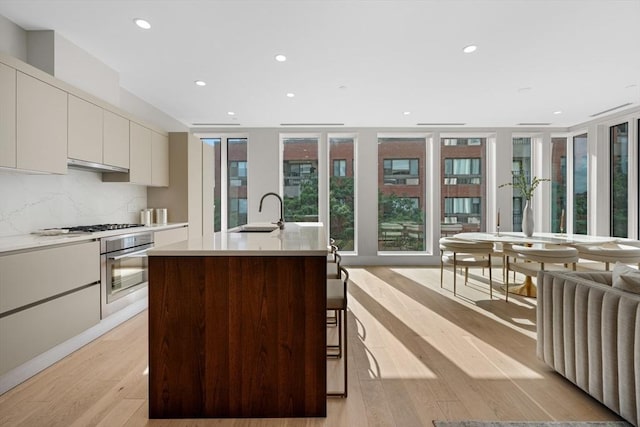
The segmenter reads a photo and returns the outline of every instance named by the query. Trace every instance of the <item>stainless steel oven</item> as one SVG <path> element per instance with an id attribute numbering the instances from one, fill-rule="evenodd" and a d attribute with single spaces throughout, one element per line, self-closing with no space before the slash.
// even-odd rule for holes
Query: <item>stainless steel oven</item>
<path id="1" fill-rule="evenodd" d="M 148 268 L 147 250 L 153 247 L 153 233 L 143 232 L 115 236 L 101 239 L 101 298 L 102 318 L 124 308 L 134 302 L 147 296 Z"/>

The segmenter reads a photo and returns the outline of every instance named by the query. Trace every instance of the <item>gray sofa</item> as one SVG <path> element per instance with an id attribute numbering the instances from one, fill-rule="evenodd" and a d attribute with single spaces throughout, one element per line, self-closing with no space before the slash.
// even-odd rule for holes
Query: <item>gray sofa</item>
<path id="1" fill-rule="evenodd" d="M 623 291 L 612 287 L 612 274 L 608 272 L 541 272 L 538 276 L 537 329 L 537 356 L 547 364 L 602 403 L 636 426 L 640 424 L 640 294 Z"/>

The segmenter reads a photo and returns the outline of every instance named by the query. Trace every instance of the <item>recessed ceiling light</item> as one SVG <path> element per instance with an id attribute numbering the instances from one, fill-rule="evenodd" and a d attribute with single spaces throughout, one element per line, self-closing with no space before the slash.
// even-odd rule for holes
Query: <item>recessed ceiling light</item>
<path id="1" fill-rule="evenodd" d="M 404 110 L 403 115 L 409 115 L 412 113 L 409 111 L 405 111 Z"/>
<path id="2" fill-rule="evenodd" d="M 287 93 L 286 96 L 290 98 L 296 97 L 295 96 L 295 94 L 293 93 Z"/>
<path id="3" fill-rule="evenodd" d="M 463 50 L 464 53 L 471 53 L 476 51 L 477 50 L 477 46 L 475 45 L 469 45 L 463 48 Z"/>
<path id="4" fill-rule="evenodd" d="M 134 23 L 139 27 L 146 30 L 151 28 L 151 24 L 147 21 L 143 19 L 139 18 L 135 18 L 137 19 L 134 19 Z"/>
<path id="5" fill-rule="evenodd" d="M 284 62 L 288 59 L 287 58 L 286 56 L 282 54 L 279 54 L 275 56 L 275 60 L 279 62 Z"/>
<path id="6" fill-rule="evenodd" d="M 559 111 L 554 111 L 553 113 L 554 115 L 558 115 L 562 114 L 562 111 L 558 110 Z"/>
<path id="7" fill-rule="evenodd" d="M 533 89 L 530 87 L 522 87 L 518 89 L 518 93 L 519 92 L 521 93 L 530 91 Z"/>
<path id="8" fill-rule="evenodd" d="M 198 86 L 206 86 L 206 82 L 205 82 L 201 80 L 197 80 L 193 82 Z"/>
<path id="9" fill-rule="evenodd" d="M 231 116 L 234 116 L 235 114 L 236 113 L 232 111 L 228 111 L 227 114 Z"/>

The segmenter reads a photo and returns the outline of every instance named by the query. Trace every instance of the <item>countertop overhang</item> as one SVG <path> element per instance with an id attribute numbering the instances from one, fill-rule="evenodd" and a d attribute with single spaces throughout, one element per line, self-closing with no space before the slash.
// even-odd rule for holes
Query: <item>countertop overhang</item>
<path id="1" fill-rule="evenodd" d="M 276 229 L 270 232 L 251 232 L 245 233 L 234 230 L 219 232 L 205 236 L 192 238 L 188 240 L 148 250 L 148 256 L 323 256 L 327 254 L 327 234 L 323 223 L 286 223 L 284 230 Z M 258 226 L 266 224 L 251 224 L 251 226 Z"/>

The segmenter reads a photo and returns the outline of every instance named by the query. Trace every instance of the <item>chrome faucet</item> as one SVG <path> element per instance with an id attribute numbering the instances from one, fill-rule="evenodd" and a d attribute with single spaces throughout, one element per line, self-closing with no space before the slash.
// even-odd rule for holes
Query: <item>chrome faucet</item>
<path id="1" fill-rule="evenodd" d="M 262 207 L 263 201 L 266 197 L 271 195 L 276 197 L 279 201 L 280 205 L 280 218 L 276 223 L 281 230 L 284 229 L 284 206 L 282 198 L 277 194 L 273 192 L 268 192 L 263 195 L 260 201 L 259 208 L 259 212 L 263 211 L 262 210 Z"/>

